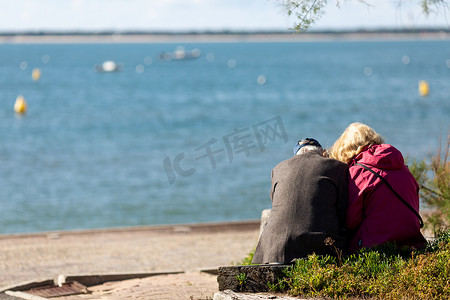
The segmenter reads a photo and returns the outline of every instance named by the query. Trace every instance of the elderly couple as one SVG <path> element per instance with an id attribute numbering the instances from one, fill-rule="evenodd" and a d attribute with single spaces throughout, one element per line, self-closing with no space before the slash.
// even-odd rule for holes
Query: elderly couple
<path id="1" fill-rule="evenodd" d="M 371 247 L 391 241 L 400 247 L 422 248 L 426 242 L 420 230 L 422 221 L 418 213 L 419 207 L 418 184 L 404 163 L 403 157 L 399 150 L 390 145 L 384 143 L 383 138 L 367 125 L 360 123 L 351 123 L 331 148 L 327 156 L 318 141 L 310 138 L 302 140 L 295 146 L 293 157 L 278 164 L 272 171 L 272 186 L 271 191 L 272 209 L 267 223 L 260 237 L 252 262 L 256 264 L 280 263 L 287 264 L 313 253 L 320 255 L 335 254 L 337 248 L 349 253 L 353 253 L 364 247 Z"/>

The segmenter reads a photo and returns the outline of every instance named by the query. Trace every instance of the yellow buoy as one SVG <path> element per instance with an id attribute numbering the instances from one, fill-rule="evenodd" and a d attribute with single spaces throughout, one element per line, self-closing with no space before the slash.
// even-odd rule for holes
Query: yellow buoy
<path id="1" fill-rule="evenodd" d="M 423 80 L 420 80 L 418 86 L 418 91 L 420 95 L 421 96 L 423 97 L 428 96 L 429 92 L 429 85 L 427 81 Z"/>
<path id="2" fill-rule="evenodd" d="M 18 114 L 25 114 L 27 109 L 27 104 L 23 96 L 21 95 L 19 96 L 18 96 L 15 102 L 14 107 L 14 111 Z"/>
<path id="3" fill-rule="evenodd" d="M 32 70 L 32 78 L 34 81 L 38 81 L 39 80 L 41 76 L 41 72 L 40 69 L 36 68 Z"/>

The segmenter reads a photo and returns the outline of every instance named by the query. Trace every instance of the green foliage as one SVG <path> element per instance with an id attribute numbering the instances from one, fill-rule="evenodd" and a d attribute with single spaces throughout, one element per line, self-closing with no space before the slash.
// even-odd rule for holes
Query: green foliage
<path id="1" fill-rule="evenodd" d="M 426 226 L 432 230 L 435 234 L 440 231 L 446 228 L 450 225 L 450 163 L 448 159 L 450 143 L 450 135 L 448 135 L 446 146 L 444 152 L 440 146 L 436 154 L 428 160 L 420 161 L 422 162 L 413 161 L 409 168 L 421 188 L 420 193 L 421 200 L 430 211 L 427 220 Z"/>
<path id="2" fill-rule="evenodd" d="M 450 299 L 450 230 L 441 233 L 435 241 L 428 244 L 427 248 L 423 250 L 398 249 L 394 244 L 385 244 L 373 249 L 363 249 L 359 253 L 344 257 L 341 266 L 337 257 L 311 255 L 304 259 L 297 260 L 295 264 L 285 270 L 286 277 L 270 288 L 285 291 L 295 296 L 299 296 L 341 299 L 345 299 L 357 297 L 379 299 Z"/>
<path id="3" fill-rule="evenodd" d="M 246 283 L 247 277 L 246 273 L 238 273 L 240 274 L 236 275 L 236 279 L 238 280 L 239 285 L 244 285 Z"/>
<path id="4" fill-rule="evenodd" d="M 246 257 L 238 264 L 241 265 L 252 265 L 252 261 L 255 250 L 254 248 L 252 251 L 248 253 L 247 257 Z"/>
<path id="5" fill-rule="evenodd" d="M 440 9 L 444 8 L 448 8 L 447 4 L 445 0 L 421 0 L 419 3 L 422 8 L 423 12 L 428 16 L 430 13 L 431 12 L 436 12 Z"/>
<path id="6" fill-rule="evenodd" d="M 294 29 L 298 31 L 307 31 L 324 13 L 324 9 L 327 3 L 327 0 L 299 0 L 301 1 L 293 0 L 282 0 L 284 1 L 279 1 L 289 16 L 295 15 L 298 21 L 295 24 Z"/>

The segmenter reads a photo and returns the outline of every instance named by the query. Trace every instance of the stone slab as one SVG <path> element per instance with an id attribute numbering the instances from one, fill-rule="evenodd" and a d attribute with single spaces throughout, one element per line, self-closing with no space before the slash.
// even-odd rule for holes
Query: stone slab
<path id="1" fill-rule="evenodd" d="M 265 292 L 269 291 L 269 287 L 268 283 L 273 284 L 277 283 L 279 278 L 280 279 L 284 277 L 283 271 L 288 265 L 251 265 L 249 266 L 225 266 L 219 267 L 217 280 L 219 285 L 219 291 L 230 290 L 236 292 Z"/>
<path id="2" fill-rule="evenodd" d="M 305 298 L 295 298 L 280 294 L 274 294 L 256 293 L 258 294 L 243 293 L 235 292 L 230 290 L 226 290 L 224 291 L 218 292 L 214 294 L 213 300 L 270 300 L 274 299 L 281 300 L 300 300 Z"/>

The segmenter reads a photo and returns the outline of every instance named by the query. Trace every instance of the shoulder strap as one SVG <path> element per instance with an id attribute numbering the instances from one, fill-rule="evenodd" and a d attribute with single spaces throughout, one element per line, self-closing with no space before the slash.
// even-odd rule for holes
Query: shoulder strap
<path id="1" fill-rule="evenodd" d="M 423 228 L 424 224 L 422 219 L 419 213 L 407 202 L 395 191 L 385 178 L 384 178 L 376 172 L 367 166 L 363 164 L 359 163 L 354 163 L 357 165 L 361 166 L 365 169 L 369 171 L 382 180 L 382 182 L 386 184 L 391 191 L 396 195 L 401 202 L 405 205 L 419 218 L 420 228 Z"/>

